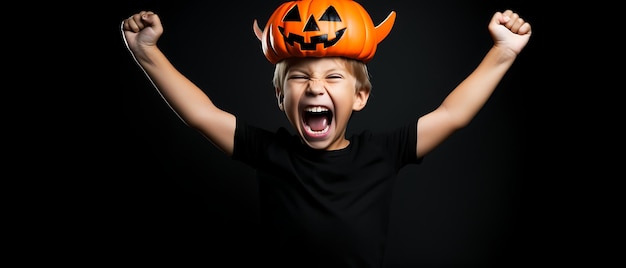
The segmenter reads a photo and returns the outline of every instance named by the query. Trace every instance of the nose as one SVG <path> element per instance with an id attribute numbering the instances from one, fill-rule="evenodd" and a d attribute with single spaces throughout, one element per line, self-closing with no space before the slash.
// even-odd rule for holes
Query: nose
<path id="1" fill-rule="evenodd" d="M 310 78 L 308 84 L 306 93 L 310 95 L 320 95 L 324 94 L 325 90 L 325 84 L 323 80 L 318 78 Z"/>

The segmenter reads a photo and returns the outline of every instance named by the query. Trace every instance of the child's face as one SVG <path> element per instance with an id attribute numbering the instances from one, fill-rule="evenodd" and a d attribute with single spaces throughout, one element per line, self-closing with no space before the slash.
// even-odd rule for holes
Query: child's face
<path id="1" fill-rule="evenodd" d="M 345 137 L 347 125 L 353 111 L 361 110 L 364 106 L 370 93 L 355 89 L 356 79 L 350 72 L 344 59 L 331 57 L 325 58 L 307 58 L 299 60 L 287 71 L 283 90 L 284 98 L 281 104 L 281 108 L 306 144 L 315 149 L 334 150 L 345 148 L 349 143 Z"/>

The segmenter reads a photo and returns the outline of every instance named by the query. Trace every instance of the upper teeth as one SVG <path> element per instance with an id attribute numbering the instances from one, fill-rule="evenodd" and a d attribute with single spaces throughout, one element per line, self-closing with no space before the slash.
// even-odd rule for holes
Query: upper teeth
<path id="1" fill-rule="evenodd" d="M 321 112 L 328 111 L 328 109 L 324 107 L 316 106 L 318 107 L 307 107 L 306 110 L 308 112 Z"/>

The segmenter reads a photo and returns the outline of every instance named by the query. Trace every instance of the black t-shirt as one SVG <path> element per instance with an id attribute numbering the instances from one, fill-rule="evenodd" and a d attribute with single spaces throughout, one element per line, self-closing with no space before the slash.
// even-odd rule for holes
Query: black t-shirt
<path id="1" fill-rule="evenodd" d="M 398 171 L 407 164 L 420 163 L 421 159 L 416 159 L 416 122 L 412 122 L 389 132 L 376 134 L 366 131 L 349 137 L 350 143 L 347 148 L 333 151 L 327 151 L 312 149 L 301 142 L 299 136 L 290 133 L 283 127 L 275 133 L 252 126 L 238 120 L 235 135 L 233 159 L 246 163 L 256 169 L 258 175 L 261 221 L 265 238 L 262 249 L 270 267 L 356 267 L 360 268 L 380 267 L 383 262 L 389 217 L 392 190 Z"/>

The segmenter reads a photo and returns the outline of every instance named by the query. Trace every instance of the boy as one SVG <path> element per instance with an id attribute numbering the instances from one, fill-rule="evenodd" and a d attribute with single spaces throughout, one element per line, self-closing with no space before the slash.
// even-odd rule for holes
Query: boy
<path id="1" fill-rule="evenodd" d="M 421 159 L 457 130 L 467 125 L 483 106 L 530 38 L 532 27 L 514 12 L 507 10 L 494 14 L 488 26 L 495 43 L 477 68 L 449 94 L 438 108 L 407 124 L 383 133 L 364 132 L 346 137 L 347 125 L 353 112 L 362 110 L 366 106 L 371 89 L 366 63 L 373 57 L 376 47 L 363 54 L 336 48 L 341 45 L 340 34 L 325 37 L 325 41 L 340 40 L 326 48 L 320 44 L 312 48 L 295 43 L 288 34 L 275 34 L 279 29 L 269 23 L 264 31 L 255 26 L 255 33 L 263 45 L 263 51 L 270 62 L 275 64 L 274 83 L 278 108 L 283 111 L 297 134 L 293 135 L 283 128 L 273 132 L 258 128 L 217 107 L 206 94 L 174 68 L 156 45 L 163 30 L 158 14 L 144 10 L 123 21 L 122 27 L 124 39 L 132 55 L 165 100 L 186 124 L 199 131 L 218 148 L 233 159 L 244 162 L 257 170 L 260 195 L 261 220 L 267 237 L 267 263 L 273 267 L 382 267 L 384 260 L 391 193 L 397 172 L 406 165 L 420 163 Z M 322 1 L 304 0 L 285 3 L 295 7 L 302 6 L 292 14 L 307 19 L 305 5 L 309 7 L 322 2 L 339 7 L 349 0 Z M 376 31 L 376 43 L 383 40 L 393 24 L 394 12 Z M 327 8 L 337 16 L 341 15 L 339 8 Z M 330 16 L 325 13 L 313 15 L 312 19 Z M 356 38 L 346 33 L 342 38 Z"/>

